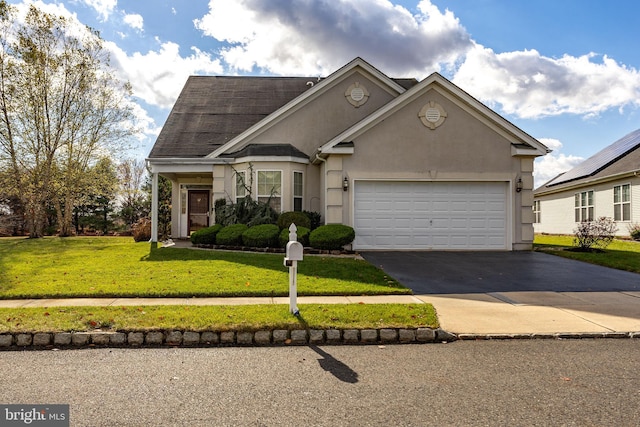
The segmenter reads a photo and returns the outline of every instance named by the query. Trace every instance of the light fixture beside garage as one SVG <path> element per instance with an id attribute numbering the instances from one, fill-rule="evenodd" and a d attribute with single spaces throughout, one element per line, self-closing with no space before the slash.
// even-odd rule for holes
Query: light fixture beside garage
<path id="1" fill-rule="evenodd" d="M 433 130 L 439 126 L 446 120 L 447 114 L 444 110 L 441 105 L 434 101 L 430 101 L 423 106 L 418 115 L 424 126 L 428 127 L 429 129 Z"/>
<path id="2" fill-rule="evenodd" d="M 521 192 L 523 188 L 523 183 L 521 178 L 518 178 L 517 182 L 516 183 L 516 192 Z"/>
<path id="3" fill-rule="evenodd" d="M 349 181 L 347 177 L 345 175 L 343 182 L 343 191 L 348 191 L 349 185 Z"/>

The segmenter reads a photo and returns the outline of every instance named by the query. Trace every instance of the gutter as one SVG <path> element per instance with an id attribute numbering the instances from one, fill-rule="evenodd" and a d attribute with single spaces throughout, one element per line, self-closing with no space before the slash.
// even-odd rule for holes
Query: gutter
<path id="1" fill-rule="evenodd" d="M 548 195 L 558 193 L 569 190 L 580 188 L 589 185 L 594 185 L 627 177 L 636 177 L 640 176 L 640 169 L 637 170 L 625 172 L 614 175 L 608 175 L 608 176 L 591 179 L 589 179 L 564 186 L 562 183 L 556 185 L 559 187 L 554 186 L 538 192 L 534 190 L 534 197 Z"/>

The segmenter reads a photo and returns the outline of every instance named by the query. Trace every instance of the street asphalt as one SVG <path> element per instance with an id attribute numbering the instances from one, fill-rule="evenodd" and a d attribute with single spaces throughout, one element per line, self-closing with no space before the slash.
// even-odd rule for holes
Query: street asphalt
<path id="1" fill-rule="evenodd" d="M 100 349 L 27 352 L 19 351 L 0 352 L 0 403 L 70 404 L 70 426 L 132 426 L 431 426 L 640 426 L 640 398 L 637 366 L 640 340 L 581 339 L 577 340 L 549 340 L 467 341 L 433 345 L 259 347 Z"/>

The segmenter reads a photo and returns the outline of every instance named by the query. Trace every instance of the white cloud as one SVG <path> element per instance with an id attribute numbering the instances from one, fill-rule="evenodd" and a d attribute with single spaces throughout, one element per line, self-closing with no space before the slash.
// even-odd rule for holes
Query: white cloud
<path id="1" fill-rule="evenodd" d="M 130 56 L 113 42 L 107 42 L 106 46 L 110 50 L 113 63 L 122 79 L 130 82 L 135 96 L 149 104 L 163 108 L 171 108 L 189 75 L 201 73 L 208 74 L 220 74 L 224 71 L 219 61 L 208 54 L 194 47 L 191 48 L 191 54 L 185 57 L 181 57 L 178 44 L 170 42 L 162 43 L 158 51 L 150 51 L 144 54 L 137 52 Z"/>
<path id="2" fill-rule="evenodd" d="M 126 14 L 123 19 L 124 23 L 136 30 L 141 31 L 143 30 L 143 18 L 141 15 L 137 14 Z"/>
<path id="3" fill-rule="evenodd" d="M 81 0 L 82 2 L 96 10 L 104 22 L 106 21 L 114 10 L 117 5 L 117 0 Z"/>
<path id="4" fill-rule="evenodd" d="M 534 169 L 534 187 L 536 188 L 540 186 L 558 175 L 571 169 L 584 160 L 584 158 L 578 156 L 568 155 L 559 152 L 562 147 L 562 143 L 558 139 L 544 138 L 538 138 L 538 140 L 554 151 L 546 155 L 535 160 Z"/>
<path id="5" fill-rule="evenodd" d="M 244 0 L 232 1 L 210 0 L 209 13 L 193 23 L 205 34 L 230 45 L 220 52 L 222 59 L 234 70 L 251 71 L 257 68 L 270 73 L 292 75 L 327 75 L 357 56 L 361 56 L 393 77 L 421 77 L 444 66 L 452 66 L 472 45 L 469 35 L 450 11 L 442 13 L 427 0 L 420 1 L 416 15 L 387 0 L 344 0 L 326 1 L 316 0 L 296 2 L 293 7 L 290 2 L 278 1 Z"/>
<path id="6" fill-rule="evenodd" d="M 600 57 L 591 53 L 577 57 L 566 55 L 556 59 L 543 56 L 535 50 L 530 50 L 498 53 L 477 44 L 474 49 L 470 49 L 452 81 L 494 108 L 499 104 L 503 112 L 523 118 L 535 118 L 565 114 L 574 114 L 586 116 L 594 116 L 613 108 L 636 107 L 640 106 L 640 72 L 633 68 L 627 67 L 606 56 Z"/>

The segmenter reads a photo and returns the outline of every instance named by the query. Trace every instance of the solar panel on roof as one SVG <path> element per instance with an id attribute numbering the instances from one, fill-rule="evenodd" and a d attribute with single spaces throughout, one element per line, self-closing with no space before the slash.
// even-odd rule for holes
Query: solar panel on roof
<path id="1" fill-rule="evenodd" d="M 567 172 L 557 177 L 546 185 L 549 186 L 555 185 L 592 175 L 605 167 L 631 150 L 637 147 L 640 143 L 640 129 L 630 133 L 613 143 Z"/>

